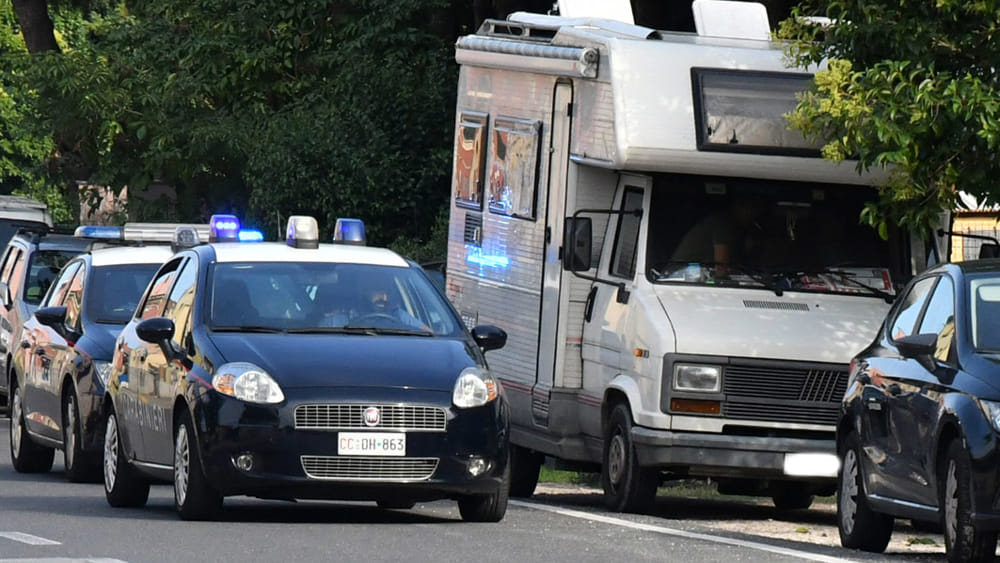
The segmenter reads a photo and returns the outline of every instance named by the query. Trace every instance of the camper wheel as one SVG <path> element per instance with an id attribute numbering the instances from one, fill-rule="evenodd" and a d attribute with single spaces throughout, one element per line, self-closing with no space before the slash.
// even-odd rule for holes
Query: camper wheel
<path id="1" fill-rule="evenodd" d="M 519 446 L 511 445 L 511 479 L 510 496 L 520 498 L 528 498 L 533 494 L 537 485 L 540 469 L 544 459 L 544 455 Z"/>
<path id="2" fill-rule="evenodd" d="M 659 473 L 656 469 L 639 466 L 631 435 L 632 425 L 632 414 L 627 404 L 619 403 L 613 407 L 604 426 L 604 438 L 602 468 L 602 482 L 606 506 L 612 510 L 620 512 L 645 512 L 653 503 L 659 481 Z"/>

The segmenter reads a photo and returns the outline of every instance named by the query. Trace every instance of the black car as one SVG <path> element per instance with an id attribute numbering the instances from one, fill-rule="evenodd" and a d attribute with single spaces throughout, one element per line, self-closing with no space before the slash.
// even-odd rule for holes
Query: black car
<path id="1" fill-rule="evenodd" d="M 63 268 L 41 305 L 24 325 L 12 360 L 10 445 L 12 465 L 19 473 L 42 472 L 51 469 L 55 449 L 63 450 L 66 477 L 73 482 L 98 480 L 100 476 L 104 432 L 101 408 L 115 340 L 122 327 L 130 320 L 140 297 L 156 271 L 173 253 L 168 245 L 98 249 L 79 255 Z"/>
<path id="2" fill-rule="evenodd" d="M 173 482 L 176 509 L 183 519 L 204 519 L 217 513 L 225 496 L 246 495 L 268 499 L 336 499 L 371 500 L 386 508 L 408 508 L 423 500 L 456 498 L 464 520 L 499 521 L 505 514 L 509 489 L 508 405 L 499 385 L 487 369 L 483 351 L 503 347 L 507 334 L 489 325 L 468 331 L 453 308 L 415 264 L 388 250 L 343 244 L 319 244 L 315 220 L 292 217 L 288 243 L 202 243 L 179 253 L 160 269 L 131 321 L 117 340 L 106 405 L 105 492 L 111 506 L 145 505 L 151 480 Z"/>
<path id="3" fill-rule="evenodd" d="M 0 405 L 8 407 L 8 389 L 13 375 L 11 359 L 20 340 L 21 327 L 34 312 L 62 267 L 74 257 L 88 249 L 93 241 L 68 235 L 50 234 L 45 230 L 32 231 L 20 231 L 10 239 L 0 263 Z"/>
<path id="4" fill-rule="evenodd" d="M 840 536 L 843 546 L 877 552 L 886 549 L 895 517 L 942 524 L 950 561 L 992 560 L 1000 527 L 1000 277 L 1000 260 L 984 260 L 937 266 L 912 280 L 890 311 L 876 340 L 853 360 L 837 433 L 838 450 L 841 462 L 838 502 Z"/>

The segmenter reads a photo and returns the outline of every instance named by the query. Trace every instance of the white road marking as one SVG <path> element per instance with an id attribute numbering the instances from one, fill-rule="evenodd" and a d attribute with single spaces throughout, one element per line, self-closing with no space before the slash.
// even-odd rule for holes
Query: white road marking
<path id="1" fill-rule="evenodd" d="M 849 560 L 842 557 L 834 557 L 756 542 L 693 532 L 684 530 L 648 524 L 638 523 L 611 517 L 547 505 L 515 500 L 509 500 L 510 504 L 533 509 L 547 511 L 566 516 L 609 524 L 639 530 L 686 538 L 752 549 L 826 563 L 842 563 Z"/>
<path id="2" fill-rule="evenodd" d="M 55 558 L 28 558 L 6 559 L 0 559 L 0 563 L 128 563 L 119 559 L 107 558 L 77 558 L 57 557 Z"/>
<path id="3" fill-rule="evenodd" d="M 6 538 L 26 544 L 33 545 L 61 545 L 60 542 L 21 532 L 0 532 L 0 537 Z"/>

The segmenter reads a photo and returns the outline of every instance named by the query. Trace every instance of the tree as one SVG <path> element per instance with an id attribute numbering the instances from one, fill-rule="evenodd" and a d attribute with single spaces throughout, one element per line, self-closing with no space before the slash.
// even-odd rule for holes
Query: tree
<path id="1" fill-rule="evenodd" d="M 1000 3 L 994 0 L 938 0 L 934 2 L 905 2 L 901 0 L 806 0 L 792 10 L 792 17 L 782 22 L 779 35 L 791 40 L 789 53 L 798 64 L 826 62 L 827 67 L 815 74 L 815 90 L 804 95 L 790 121 L 812 137 L 826 140 L 823 156 L 834 160 L 857 159 L 860 168 L 887 167 L 892 171 L 877 201 L 869 204 L 861 216 L 884 233 L 890 222 L 926 233 L 941 211 L 955 209 L 957 192 L 963 191 L 988 204 L 1000 203 L 1000 158 L 1000 96 L 997 63 L 1000 58 Z M 831 25 L 821 27 L 803 17 L 819 15 L 829 18 Z"/>
<path id="2" fill-rule="evenodd" d="M 13 7 L 16 14 L 18 23 L 22 31 L 25 43 L 29 52 L 34 53 L 49 51 L 60 51 L 59 47 L 55 37 L 53 23 L 48 13 L 48 0 L 13 0 Z"/>

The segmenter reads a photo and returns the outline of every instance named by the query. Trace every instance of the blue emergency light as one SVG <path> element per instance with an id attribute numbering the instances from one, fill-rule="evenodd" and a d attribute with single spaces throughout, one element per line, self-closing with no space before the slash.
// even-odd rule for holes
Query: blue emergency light
<path id="1" fill-rule="evenodd" d="M 241 226 L 239 219 L 234 215 L 223 214 L 211 215 L 210 222 L 210 242 L 231 242 L 239 240 L 239 233 Z"/>
<path id="2" fill-rule="evenodd" d="M 76 227 L 74 232 L 74 236 L 82 238 L 107 239 L 119 240 L 123 239 L 123 231 L 122 227 L 114 226 L 86 225 Z"/>
<path id="3" fill-rule="evenodd" d="M 338 218 L 335 227 L 335 231 L 333 239 L 334 243 L 358 245 L 366 245 L 365 227 L 362 220 L 353 218 Z"/>
<path id="4" fill-rule="evenodd" d="M 264 239 L 264 235 L 260 230 L 254 229 L 240 229 L 238 232 L 238 240 L 241 242 L 262 242 Z"/>

